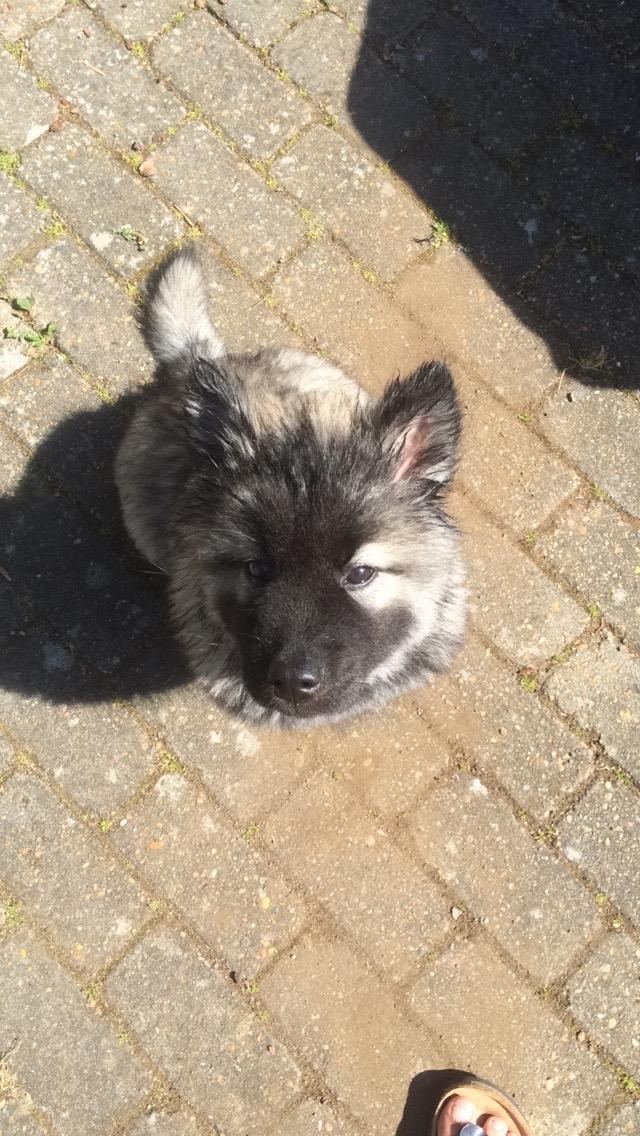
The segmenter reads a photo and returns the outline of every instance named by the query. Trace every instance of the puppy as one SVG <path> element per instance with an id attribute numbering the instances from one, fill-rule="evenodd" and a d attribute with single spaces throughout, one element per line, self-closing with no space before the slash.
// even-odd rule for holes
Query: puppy
<path id="1" fill-rule="evenodd" d="M 156 382 L 142 393 L 116 457 L 116 479 L 127 529 L 141 554 L 168 574 L 173 620 L 194 672 L 217 701 L 240 718 L 282 727 L 317 725 L 355 715 L 419 684 L 448 667 L 463 638 L 466 600 L 458 533 L 444 512 L 443 498 L 455 469 L 462 418 L 450 373 L 442 363 L 423 364 L 409 378 L 391 381 L 380 398 L 372 398 L 340 370 L 321 359 L 293 349 L 265 349 L 252 354 L 228 354 L 208 317 L 204 284 L 195 250 L 185 247 L 165 261 L 148 288 L 142 329 L 157 363 Z"/>

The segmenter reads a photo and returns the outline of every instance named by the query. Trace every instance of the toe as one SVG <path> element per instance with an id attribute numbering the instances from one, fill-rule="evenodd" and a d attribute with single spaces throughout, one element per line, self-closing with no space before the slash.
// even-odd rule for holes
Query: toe
<path id="1" fill-rule="evenodd" d="M 460 1096 L 454 1096 L 447 1102 L 440 1115 L 438 1122 L 437 1136 L 456 1136 L 460 1125 L 473 1121 L 476 1113 L 472 1102 Z"/>
<path id="2" fill-rule="evenodd" d="M 484 1129 L 487 1135 L 488 1136 L 508 1136 L 508 1124 L 500 1118 L 495 1117 L 491 1117 L 484 1123 Z"/>

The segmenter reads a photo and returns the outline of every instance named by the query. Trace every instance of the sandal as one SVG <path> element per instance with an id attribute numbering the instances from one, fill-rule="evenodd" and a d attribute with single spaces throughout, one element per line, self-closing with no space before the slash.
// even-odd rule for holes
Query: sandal
<path id="1" fill-rule="evenodd" d="M 516 1104 L 501 1090 L 490 1082 L 466 1074 L 462 1074 L 446 1082 L 436 1107 L 431 1128 L 431 1136 L 437 1136 L 437 1125 L 443 1109 L 452 1096 L 461 1096 L 471 1101 L 478 1110 L 480 1117 L 494 1116 L 505 1121 L 515 1136 L 532 1136 L 531 1130 Z M 460 1136 L 484 1136 L 479 1126 L 472 1123 L 462 1126 Z"/>

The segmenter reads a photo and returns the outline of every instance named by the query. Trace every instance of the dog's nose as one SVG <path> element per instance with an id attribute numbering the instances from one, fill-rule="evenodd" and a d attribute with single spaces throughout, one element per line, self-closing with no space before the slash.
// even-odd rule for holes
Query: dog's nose
<path id="1" fill-rule="evenodd" d="M 268 679 L 279 697 L 296 706 L 299 702 L 311 700 L 318 692 L 321 682 L 318 670 L 312 666 L 305 660 L 299 663 L 288 663 L 279 659 L 271 662 L 268 673 Z"/>

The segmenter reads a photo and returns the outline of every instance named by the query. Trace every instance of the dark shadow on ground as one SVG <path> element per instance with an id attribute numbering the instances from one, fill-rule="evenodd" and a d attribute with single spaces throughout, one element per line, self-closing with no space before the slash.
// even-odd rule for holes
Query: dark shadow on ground
<path id="1" fill-rule="evenodd" d="M 433 214 L 448 224 L 455 239 L 518 318 L 549 344 L 558 368 L 591 385 L 640 388 L 640 192 L 640 5 L 629 0 L 481 0 L 368 0 L 364 42 L 349 88 L 350 120 L 364 138 L 416 192 Z M 366 6 L 357 0 L 336 4 L 354 16 Z"/>
<path id="2" fill-rule="evenodd" d="M 33 455 L 13 491 L 0 500 L 0 688 L 43 697 L 56 702 L 98 702 L 169 689 L 188 681 L 188 674 L 170 632 L 163 576 L 136 556 L 123 529 L 112 473 L 113 458 L 128 405 L 126 397 L 115 405 L 71 415 L 52 430 Z M 82 504 L 78 509 L 70 493 Z"/>

